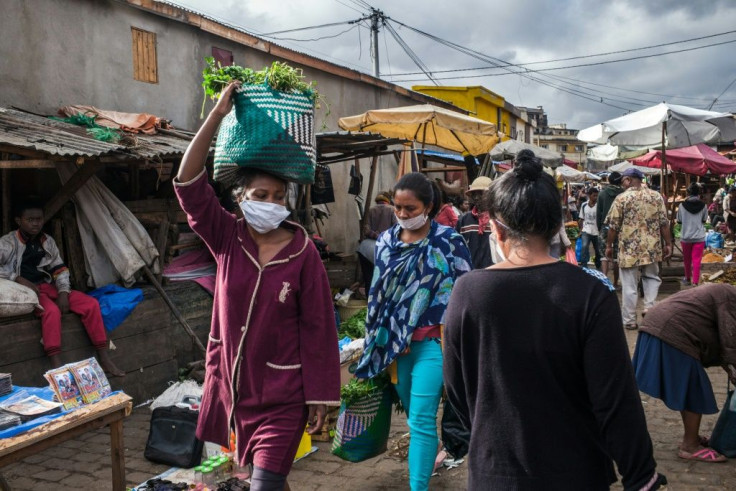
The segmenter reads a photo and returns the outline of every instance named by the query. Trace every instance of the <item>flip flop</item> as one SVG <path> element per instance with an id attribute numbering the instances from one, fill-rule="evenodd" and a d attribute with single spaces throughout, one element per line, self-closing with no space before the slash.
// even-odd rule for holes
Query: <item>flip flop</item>
<path id="1" fill-rule="evenodd" d="M 728 459 L 724 456 L 709 447 L 706 447 L 691 453 L 687 452 L 681 449 L 678 452 L 678 457 L 682 459 L 698 461 L 710 463 L 719 463 L 726 462 Z"/>
<path id="2" fill-rule="evenodd" d="M 624 328 L 628 330 L 636 330 L 638 329 L 638 325 L 635 323 L 624 324 Z"/>

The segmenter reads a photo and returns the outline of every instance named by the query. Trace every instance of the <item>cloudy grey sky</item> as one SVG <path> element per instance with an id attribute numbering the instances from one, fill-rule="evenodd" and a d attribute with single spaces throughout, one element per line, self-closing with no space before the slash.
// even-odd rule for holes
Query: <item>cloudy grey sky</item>
<path id="1" fill-rule="evenodd" d="M 569 128 L 581 128 L 664 101 L 706 109 L 736 77 L 735 44 L 736 24 L 736 1 L 728 0 L 517 0 L 510 2 L 493 2 L 478 0 L 219 0 L 173 0 L 179 4 L 260 34 L 358 19 L 368 12 L 366 4 L 381 10 L 386 16 L 405 25 L 391 23 L 397 33 L 431 71 L 439 84 L 448 86 L 483 85 L 517 106 L 544 106 L 551 123 L 567 123 Z M 277 35 L 273 42 L 369 73 L 372 69 L 367 22 L 360 25 L 344 25 Z M 431 84 L 401 47 L 385 27 L 379 33 L 381 77 L 407 87 Z M 622 62 L 519 74 L 521 67 L 491 68 L 487 56 L 515 65 L 640 48 L 707 36 L 699 40 L 624 53 L 529 65 L 525 69 L 538 70 L 595 63 L 680 50 L 689 51 Z M 413 31 L 410 27 L 475 51 L 486 57 L 484 61 L 455 51 Z M 736 112 L 736 82 L 718 100 L 713 110 Z M 701 49 L 691 48 L 718 43 L 726 43 Z M 305 40 L 335 35 L 317 42 Z"/>

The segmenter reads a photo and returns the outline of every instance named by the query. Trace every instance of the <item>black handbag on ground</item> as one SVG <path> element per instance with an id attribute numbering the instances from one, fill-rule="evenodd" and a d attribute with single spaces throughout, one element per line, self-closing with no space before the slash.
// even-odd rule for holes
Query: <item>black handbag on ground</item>
<path id="1" fill-rule="evenodd" d="M 151 461 L 182 468 L 190 468 L 200 463 L 203 447 L 203 443 L 196 438 L 195 433 L 199 413 L 189 409 L 170 406 L 156 408 L 153 412 L 151 417 L 149 435 L 144 454 L 145 458 Z"/>

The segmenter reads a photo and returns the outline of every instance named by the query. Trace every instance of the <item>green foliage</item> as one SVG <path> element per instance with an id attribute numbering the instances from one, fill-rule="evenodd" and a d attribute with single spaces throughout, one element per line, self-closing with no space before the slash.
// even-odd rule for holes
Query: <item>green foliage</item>
<path id="1" fill-rule="evenodd" d="M 575 242 L 580 235 L 579 227 L 575 226 L 573 227 L 565 227 L 565 231 L 570 241 Z"/>
<path id="2" fill-rule="evenodd" d="M 258 85 L 267 84 L 273 89 L 280 92 L 297 92 L 308 96 L 315 102 L 320 98 L 315 82 L 305 82 L 302 70 L 298 68 L 294 68 L 283 62 L 274 61 L 270 66 L 257 71 L 235 65 L 223 66 L 212 57 L 206 57 L 205 61 L 207 65 L 203 72 L 203 81 L 204 97 L 201 117 L 204 117 L 205 98 L 210 97 L 213 101 L 221 91 L 232 81 L 239 81 L 246 85 Z"/>
<path id="3" fill-rule="evenodd" d="M 89 116 L 79 112 L 76 114 L 65 118 L 51 117 L 50 119 L 80 126 L 84 126 L 88 128 L 86 132 L 96 140 L 111 143 L 118 143 L 121 138 L 121 131 L 112 128 L 100 126 L 96 122 L 96 116 Z"/>
<path id="4" fill-rule="evenodd" d="M 341 401 L 349 406 L 367 397 L 372 396 L 384 390 L 391 385 L 390 378 L 385 372 L 371 379 L 351 379 L 349 383 L 341 387 Z"/>
<path id="5" fill-rule="evenodd" d="M 352 339 L 365 338 L 365 328 L 366 324 L 367 308 L 363 308 L 355 314 L 345 321 L 342 322 L 338 331 L 338 338 L 341 339 L 347 336 Z"/>

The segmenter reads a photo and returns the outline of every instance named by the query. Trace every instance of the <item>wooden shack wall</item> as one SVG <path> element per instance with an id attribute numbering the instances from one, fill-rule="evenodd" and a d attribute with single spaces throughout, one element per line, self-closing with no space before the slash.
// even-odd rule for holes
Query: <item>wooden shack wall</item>
<path id="1" fill-rule="evenodd" d="M 143 289 L 144 299 L 127 319 L 115 330 L 108 334 L 116 349 L 110 352 L 113 360 L 126 374 L 125 378 L 111 378 L 112 389 L 124 391 L 132 397 L 137 404 L 161 394 L 171 382 L 178 381 L 178 368 L 202 357 L 193 349 L 190 339 L 176 322 L 163 300 L 153 288 L 146 285 Z M 41 321 L 31 315 L 19 317 L 0 319 L 0 335 L 4 339 L 0 346 L 0 372 L 11 373 L 14 385 L 31 386 L 43 386 L 47 384 L 42 374 L 51 368 L 41 343 Z M 185 316 L 192 324 L 201 340 L 206 343 L 211 311 L 211 297 L 192 281 L 171 284 L 167 289 Z M 66 314 L 62 320 L 62 361 L 67 363 L 94 356 L 94 351 L 78 316 L 74 314 Z"/>

